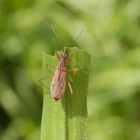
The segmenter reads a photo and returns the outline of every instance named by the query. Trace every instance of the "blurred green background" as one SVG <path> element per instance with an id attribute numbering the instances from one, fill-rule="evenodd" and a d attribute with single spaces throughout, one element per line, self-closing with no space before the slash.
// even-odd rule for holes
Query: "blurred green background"
<path id="1" fill-rule="evenodd" d="M 64 46 L 59 41 L 50 28 L 50 24 L 54 27 L 66 46 L 79 46 L 79 48 L 85 49 L 88 53 L 92 55 L 92 64 L 91 68 L 88 100 L 88 111 L 89 115 L 88 120 L 88 140 L 140 140 L 140 9 L 140 0 L 66 0 L 68 1 L 60 0 L 0 0 L 0 140 L 39 140 L 40 136 L 40 131 L 42 104 L 42 89 L 37 83 L 41 75 L 42 53 L 44 51 L 49 54 L 54 54 L 55 50 L 62 50 Z M 83 32 L 77 41 L 73 39 L 79 35 L 82 28 Z"/>

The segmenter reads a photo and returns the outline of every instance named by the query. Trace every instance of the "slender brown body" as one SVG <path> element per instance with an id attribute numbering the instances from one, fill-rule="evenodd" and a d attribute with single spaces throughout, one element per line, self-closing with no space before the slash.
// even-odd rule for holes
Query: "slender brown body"
<path id="1" fill-rule="evenodd" d="M 60 99 L 64 94 L 66 89 L 66 82 L 67 68 L 67 64 L 69 64 L 72 58 L 72 55 L 68 57 L 67 58 L 67 54 L 66 47 L 63 52 L 59 55 L 60 54 L 56 53 L 57 58 L 59 61 L 59 62 L 56 68 L 54 75 L 52 79 L 51 88 L 50 87 L 51 91 L 51 94 L 54 100 L 56 101 Z"/>

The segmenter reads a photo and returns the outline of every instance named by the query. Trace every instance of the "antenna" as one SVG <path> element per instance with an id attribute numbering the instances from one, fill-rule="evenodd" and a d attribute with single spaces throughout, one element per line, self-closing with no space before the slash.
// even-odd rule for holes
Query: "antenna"
<path id="1" fill-rule="evenodd" d="M 62 38 L 60 38 L 60 37 L 57 33 L 55 29 L 50 25 L 51 30 L 53 31 L 57 39 L 59 40 L 60 44 L 64 46 L 64 43 L 62 42 L 64 42 Z"/>
<path id="2" fill-rule="evenodd" d="M 79 34 L 76 38 L 73 38 L 74 41 L 77 41 L 83 32 L 83 28 L 82 28 Z"/>
<path id="3" fill-rule="evenodd" d="M 55 35 L 57 39 L 58 39 L 60 44 L 61 44 L 63 47 L 65 43 L 63 39 L 59 36 L 54 28 L 50 25 L 49 25 L 51 29 Z M 75 38 L 72 37 L 72 40 L 76 42 L 79 38 L 81 35 L 83 31 L 83 28 L 82 28 L 78 36 Z"/>

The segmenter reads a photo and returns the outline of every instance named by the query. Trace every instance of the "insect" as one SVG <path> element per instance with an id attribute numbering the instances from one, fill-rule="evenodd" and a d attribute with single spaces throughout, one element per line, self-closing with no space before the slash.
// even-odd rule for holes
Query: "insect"
<path id="1" fill-rule="evenodd" d="M 55 53 L 56 57 L 59 62 L 56 67 L 55 70 L 52 80 L 50 88 L 52 98 L 56 101 L 60 99 L 65 93 L 67 83 L 68 83 L 69 89 L 70 89 L 70 93 L 73 94 L 73 92 L 70 82 L 67 82 L 67 74 L 68 71 L 78 71 L 78 69 L 76 68 L 72 70 L 68 70 L 67 67 L 67 66 L 71 61 L 74 55 L 75 54 L 72 54 L 68 55 L 68 52 L 66 46 L 63 51 L 59 54 L 58 52 Z M 39 80 L 40 84 L 45 87 L 47 88 L 43 83 L 42 81 L 45 79 L 43 78 Z"/>
<path id="2" fill-rule="evenodd" d="M 56 69 L 53 77 L 52 80 L 50 90 L 51 88 L 51 94 L 54 100 L 56 101 L 60 99 L 64 94 L 66 89 L 66 85 L 67 77 L 66 79 L 67 71 L 67 66 L 71 61 L 73 57 L 73 54 L 72 54 L 68 56 L 67 49 L 68 48 L 64 48 L 64 51 L 60 54 L 56 53 L 56 56 L 59 62 L 57 66 L 56 65 Z M 71 94 L 73 94 L 73 91 L 69 82 L 68 81 L 68 85 L 70 89 Z"/>
<path id="3" fill-rule="evenodd" d="M 54 75 L 52 79 L 51 85 L 50 88 L 51 93 L 52 97 L 55 101 L 59 100 L 64 94 L 66 89 L 66 84 L 67 82 L 70 90 L 70 93 L 73 94 L 73 91 L 71 85 L 67 80 L 66 76 L 68 71 L 70 71 L 70 70 L 67 70 L 67 66 L 71 61 L 74 55 L 75 54 L 72 54 L 68 55 L 68 52 L 66 46 L 63 51 L 63 52 L 60 53 L 60 54 L 56 52 L 55 54 L 57 59 L 58 59 L 59 62 L 57 66 L 56 67 Z M 61 42 L 61 37 L 60 39 L 57 33 L 52 26 L 50 26 L 52 30 L 55 34 L 59 41 Z M 41 81 L 45 78 L 41 79 L 39 81 L 45 88 L 46 86 L 42 83 L 43 82 Z M 78 39 L 82 32 L 82 29 L 78 37 L 75 39 L 73 40 L 76 41 Z M 76 68 L 72 70 L 71 71 L 72 71 L 76 72 L 80 70 Z"/>

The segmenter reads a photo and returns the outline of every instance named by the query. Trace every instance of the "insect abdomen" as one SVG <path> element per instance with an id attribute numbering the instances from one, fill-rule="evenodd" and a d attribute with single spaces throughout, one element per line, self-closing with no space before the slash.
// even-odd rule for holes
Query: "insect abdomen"
<path id="1" fill-rule="evenodd" d="M 65 93 L 66 85 L 66 69 L 64 66 L 63 70 L 64 69 L 63 71 L 56 69 L 54 76 L 52 80 L 51 87 L 51 94 L 55 101 L 59 100 L 64 94 Z"/>

